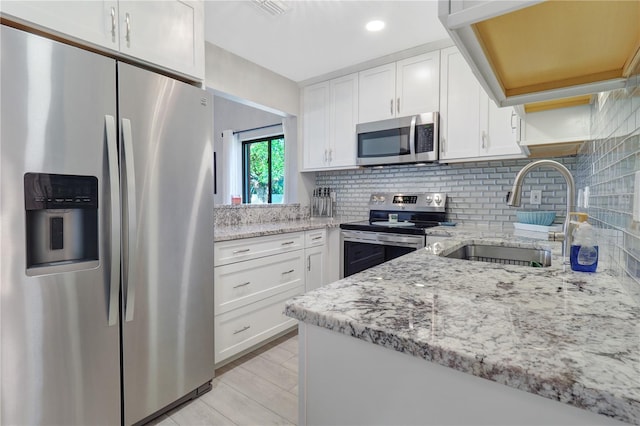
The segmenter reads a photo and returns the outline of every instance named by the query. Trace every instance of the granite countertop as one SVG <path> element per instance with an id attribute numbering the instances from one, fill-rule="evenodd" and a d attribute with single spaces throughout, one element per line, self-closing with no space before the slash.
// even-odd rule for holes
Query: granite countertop
<path id="1" fill-rule="evenodd" d="M 247 238 L 293 232 L 326 228 L 333 228 L 337 227 L 342 223 L 357 220 L 357 219 L 346 217 L 339 217 L 335 218 L 315 218 L 277 222 L 255 223 L 230 226 L 219 226 L 214 229 L 214 241 L 217 242 Z"/>
<path id="2" fill-rule="evenodd" d="M 510 231 L 459 227 L 453 228 L 438 227 L 429 232 L 427 248 L 417 251 L 289 300 L 284 313 L 304 322 L 358 338 L 493 381 L 635 424 L 640 424 L 640 309 L 600 259 L 597 273 L 578 273 L 562 265 L 560 243 L 517 238 Z M 554 255 L 551 268 L 540 268 L 475 262 L 439 257 L 434 252 L 449 253 L 464 244 L 475 241 L 515 247 L 533 245 L 551 249 Z"/>

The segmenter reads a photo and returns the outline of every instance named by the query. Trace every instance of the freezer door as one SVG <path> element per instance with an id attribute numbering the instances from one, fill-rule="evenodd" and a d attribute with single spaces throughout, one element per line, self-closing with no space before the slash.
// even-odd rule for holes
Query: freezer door
<path id="1" fill-rule="evenodd" d="M 123 302 L 124 306 L 123 337 L 124 416 L 126 425 L 136 423 L 211 380 L 213 376 L 213 193 L 212 99 L 204 90 L 120 62 L 118 66 L 123 212 Z"/>
<path id="2" fill-rule="evenodd" d="M 0 232 L 1 390 L 0 425 L 63 425 L 120 424 L 120 405 L 118 296 L 118 272 L 119 248 L 117 217 L 113 222 L 109 216 L 114 205 L 109 198 L 113 189 L 118 197 L 117 165 L 109 167 L 108 156 L 117 162 L 116 101 L 116 66 L 113 60 L 1 25 L 0 32 L 1 78 L 0 133 Z M 97 183 L 98 215 L 97 260 L 84 261 L 58 262 L 27 269 L 25 190 L 25 172 L 84 176 Z M 75 216 L 72 210 L 53 215 L 52 221 L 61 232 L 66 220 Z M 45 250 L 55 251 L 61 249 L 59 241 Z M 117 260 L 109 255 L 115 247 Z"/>

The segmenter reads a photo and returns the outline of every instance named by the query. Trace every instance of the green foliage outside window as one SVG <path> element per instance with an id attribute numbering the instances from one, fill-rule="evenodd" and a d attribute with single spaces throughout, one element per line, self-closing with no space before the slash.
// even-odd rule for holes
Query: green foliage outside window
<path id="1" fill-rule="evenodd" d="M 257 204 L 273 203 L 274 204 L 283 202 L 284 185 L 284 136 L 278 136 L 264 139 L 243 142 L 244 173 L 243 184 L 245 196 L 244 195 L 245 202 Z"/>

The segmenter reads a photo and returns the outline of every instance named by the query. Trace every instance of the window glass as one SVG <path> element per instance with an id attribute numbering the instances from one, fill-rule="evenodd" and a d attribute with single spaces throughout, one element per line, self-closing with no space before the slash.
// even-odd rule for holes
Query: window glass
<path id="1" fill-rule="evenodd" d="M 284 135 L 279 135 L 265 138 L 243 141 L 243 198 L 245 203 L 258 204 L 279 204 L 283 202 L 284 186 Z"/>

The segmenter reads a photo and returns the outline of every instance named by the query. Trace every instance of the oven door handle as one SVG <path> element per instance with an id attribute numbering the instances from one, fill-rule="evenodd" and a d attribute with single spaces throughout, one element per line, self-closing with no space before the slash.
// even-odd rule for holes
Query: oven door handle
<path id="1" fill-rule="evenodd" d="M 416 125 L 417 117 L 419 116 L 413 116 L 411 121 L 409 137 L 410 153 L 412 158 L 415 157 L 416 151 L 416 142 L 415 138 L 416 132 Z"/>
<path id="2" fill-rule="evenodd" d="M 424 236 L 406 235 L 385 235 L 372 232 L 354 231 L 342 231 L 342 237 L 343 241 L 348 242 L 373 244 L 394 245 L 406 247 L 411 246 L 417 248 L 422 248 L 425 244 L 425 240 Z"/>

